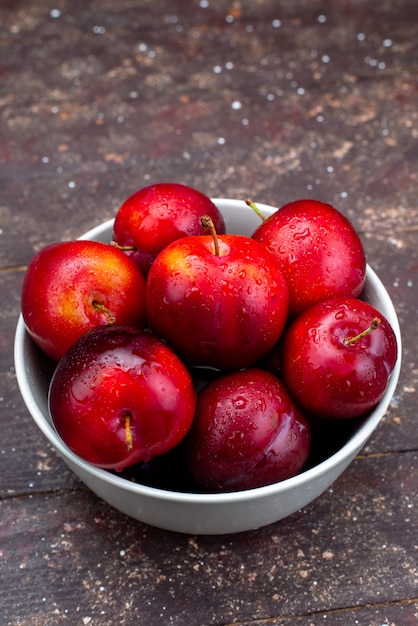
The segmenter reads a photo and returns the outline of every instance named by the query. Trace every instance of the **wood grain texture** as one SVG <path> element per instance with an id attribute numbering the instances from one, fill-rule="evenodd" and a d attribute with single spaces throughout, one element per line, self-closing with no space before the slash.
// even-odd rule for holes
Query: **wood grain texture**
<path id="1" fill-rule="evenodd" d="M 3 0 L 0 4 L 0 622 L 1 626 L 105 625 L 306 626 L 359 624 L 369 626 L 414 626 L 418 621 L 418 436 L 416 408 L 418 326 L 417 259 L 418 60 L 415 48 L 418 5 L 414 0 L 254 0 L 250 3 L 230 0 L 39 0 Z M 146 184 L 169 180 L 187 183 L 214 197 L 248 198 L 276 205 L 305 196 L 331 202 L 353 221 L 365 245 L 369 261 L 385 284 L 398 312 L 404 344 L 402 373 L 395 396 L 377 431 L 347 471 L 315 502 L 287 519 L 258 531 L 222 537 L 195 537 L 166 532 L 132 521 L 103 503 L 78 481 L 48 444 L 29 416 L 17 388 L 13 364 L 13 341 L 25 268 L 35 252 L 50 242 L 73 238 L 111 216 L 129 194 Z"/>
<path id="2" fill-rule="evenodd" d="M 174 623 L 225 624 L 267 620 L 278 616 L 299 618 L 326 613 L 341 620 L 351 612 L 375 606 L 381 613 L 393 607 L 414 609 L 418 579 L 412 549 L 416 541 L 417 518 L 418 453 L 405 453 L 358 459 L 322 497 L 305 509 L 281 522 L 257 531 L 221 537 L 191 537 L 158 530 L 130 520 L 111 509 L 86 490 L 68 490 L 55 494 L 35 494 L 31 497 L 5 500 L 0 503 L 3 533 L 1 582 L 3 619 L 17 617 L 24 623 L 33 616 L 53 625 L 55 615 L 76 624 L 77 617 L 92 617 L 93 623 L 110 624 L 118 615 L 122 623 Z M 18 587 L 20 591 L 17 597 L 12 591 Z"/>

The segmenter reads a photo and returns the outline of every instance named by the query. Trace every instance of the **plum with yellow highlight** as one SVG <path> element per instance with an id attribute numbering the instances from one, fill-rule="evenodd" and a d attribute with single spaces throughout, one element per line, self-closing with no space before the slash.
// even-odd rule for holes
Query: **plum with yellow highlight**
<path id="1" fill-rule="evenodd" d="M 51 244 L 37 253 L 30 263 L 26 272 L 22 290 L 22 314 L 27 330 L 36 343 L 54 360 L 59 360 L 80 336 L 87 331 L 97 326 L 117 323 L 143 328 L 145 323 L 145 279 L 133 261 L 112 245 L 96 241 L 78 240 Z"/>
<path id="2" fill-rule="evenodd" d="M 208 366 L 223 370 L 239 369 L 253 364 L 269 352 L 281 335 L 286 322 L 288 310 L 288 288 L 283 274 L 273 256 L 264 245 L 246 236 L 234 234 L 218 235 L 212 221 L 204 217 L 203 221 L 212 232 L 207 235 L 184 237 L 167 246 L 157 257 L 151 267 L 146 284 L 146 305 L 148 322 L 152 330 L 170 344 L 187 365 Z"/>

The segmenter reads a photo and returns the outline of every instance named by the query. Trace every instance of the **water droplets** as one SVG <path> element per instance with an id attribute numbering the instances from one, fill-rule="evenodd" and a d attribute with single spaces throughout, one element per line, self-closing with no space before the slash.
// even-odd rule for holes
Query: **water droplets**
<path id="1" fill-rule="evenodd" d="M 199 288 L 197 286 L 193 286 L 185 292 L 184 297 L 186 300 L 191 298 L 193 297 L 200 292 Z"/>
<path id="2" fill-rule="evenodd" d="M 306 227 L 301 230 L 297 232 L 294 233 L 293 237 L 296 241 L 300 241 L 310 237 L 311 236 L 311 232 L 309 228 L 310 227 Z"/>
<path id="3" fill-rule="evenodd" d="M 315 344 L 319 344 L 321 339 L 321 337 L 317 327 L 310 327 L 308 331 L 308 335 Z"/>
<path id="4" fill-rule="evenodd" d="M 343 309 L 339 309 L 335 314 L 335 316 L 334 316 L 336 321 L 340 321 L 346 319 L 347 315 L 347 311 Z"/>
<path id="5" fill-rule="evenodd" d="M 106 28 L 103 26 L 99 25 L 95 25 L 92 30 L 94 34 L 102 35 L 103 34 L 106 32 Z"/>
<path id="6" fill-rule="evenodd" d="M 234 408 L 238 410 L 242 410 L 246 408 L 248 401 L 246 397 L 242 395 L 240 395 L 235 398 L 233 402 Z"/>

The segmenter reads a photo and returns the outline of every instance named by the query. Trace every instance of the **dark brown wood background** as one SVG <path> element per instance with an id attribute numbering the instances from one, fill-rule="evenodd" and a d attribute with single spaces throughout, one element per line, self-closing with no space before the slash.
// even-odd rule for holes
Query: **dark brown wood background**
<path id="1" fill-rule="evenodd" d="M 417 67 L 418 3 L 412 0 L 28 0 L 0 0 L 0 624 L 9 626 L 106 625 L 289 626 L 349 625 L 412 626 L 418 623 L 418 436 L 416 403 L 418 334 L 418 207 L 418 100 Z M 96 498 L 65 467 L 33 423 L 19 395 L 14 374 L 12 350 L 24 270 L 35 252 L 50 242 L 75 237 L 114 214 L 124 199 L 138 188 L 160 180 L 188 183 L 213 197 L 246 197 L 276 205 L 309 196 L 330 202 L 350 218 L 362 237 L 370 262 L 384 282 L 397 308 L 404 338 L 403 372 L 389 411 L 371 440 L 342 477 L 314 503 L 283 521 L 258 531 L 223 537 L 196 537 L 164 532 L 126 518 Z"/>

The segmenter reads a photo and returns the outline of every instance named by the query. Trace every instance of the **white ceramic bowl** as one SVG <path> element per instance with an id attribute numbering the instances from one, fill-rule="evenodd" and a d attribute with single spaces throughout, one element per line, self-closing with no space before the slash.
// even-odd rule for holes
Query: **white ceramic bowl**
<path id="1" fill-rule="evenodd" d="M 15 364 L 17 379 L 24 402 L 38 426 L 74 473 L 96 494 L 117 509 L 137 520 L 168 530 L 192 534 L 226 534 L 255 529 L 282 519 L 310 503 L 328 488 L 347 467 L 367 441 L 386 411 L 398 381 L 401 359 L 401 339 L 398 319 L 390 298 L 382 283 L 372 269 L 368 267 L 363 297 L 378 309 L 390 322 L 396 334 L 399 346 L 399 356 L 384 397 L 376 408 L 368 416 L 357 422 L 344 438 L 338 448 L 325 458 L 296 476 L 278 483 L 246 491 L 216 494 L 190 493 L 152 487 L 136 483 L 108 471 L 99 469 L 77 457 L 58 436 L 50 420 L 47 401 L 48 387 L 52 372 L 50 364 L 27 334 L 21 315 L 17 325 L 15 340 Z M 259 217 L 242 201 L 227 199 L 214 199 L 224 216 L 228 232 L 250 235 L 260 223 Z M 111 241 L 113 219 L 84 234 L 81 239 L 93 239 L 107 242 Z M 275 209 L 266 205 L 259 205 L 264 214 L 270 215 Z"/>

